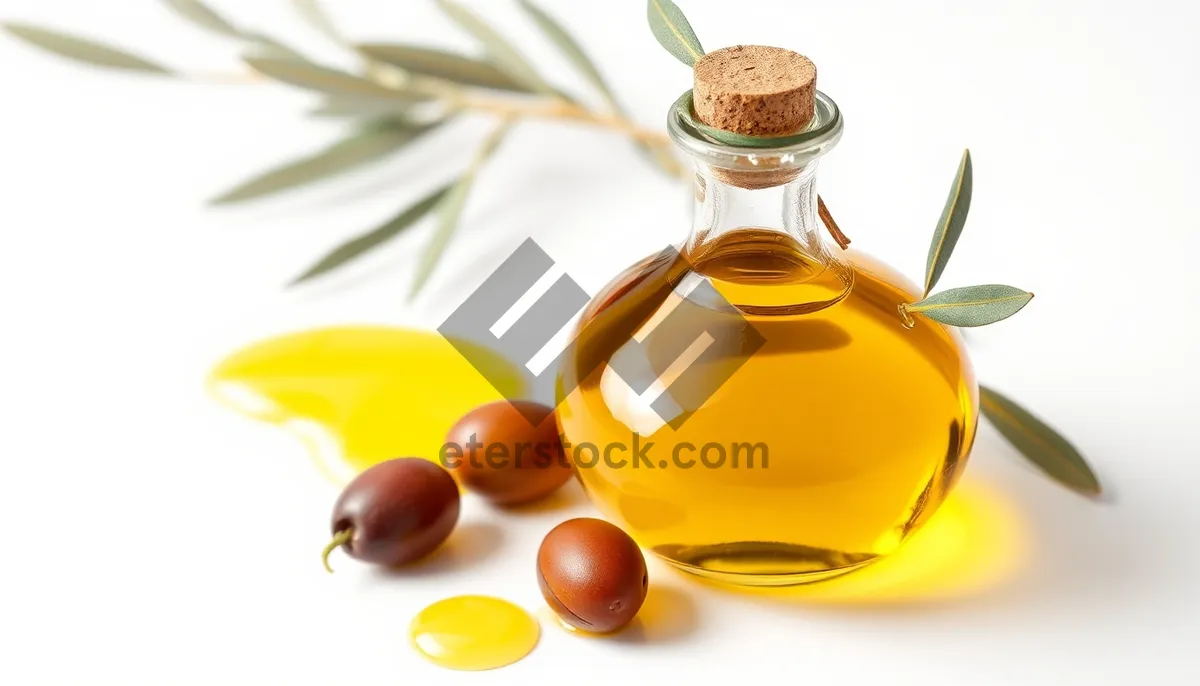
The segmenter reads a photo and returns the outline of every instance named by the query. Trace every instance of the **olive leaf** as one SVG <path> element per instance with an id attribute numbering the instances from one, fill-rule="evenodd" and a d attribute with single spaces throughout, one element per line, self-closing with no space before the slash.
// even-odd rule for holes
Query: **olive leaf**
<path id="1" fill-rule="evenodd" d="M 197 26 L 223 36 L 246 42 L 258 50 L 261 55 L 279 58 L 285 58 L 302 61 L 306 59 L 300 52 L 267 35 L 251 31 L 243 31 L 205 4 L 197 0 L 163 0 L 171 9 Z"/>
<path id="2" fill-rule="evenodd" d="M 43 28 L 21 23 L 5 23 L 0 26 L 5 30 L 22 41 L 65 58 L 95 66 L 151 73 L 162 75 L 171 75 L 172 71 L 160 65 L 130 53 L 89 40 Z"/>
<path id="3" fill-rule="evenodd" d="M 272 79 L 298 87 L 325 93 L 366 98 L 401 100 L 410 102 L 428 99 L 427 95 L 410 93 L 385 87 L 371 80 L 346 72 L 293 59 L 266 57 L 247 57 L 243 60 L 256 71 Z"/>
<path id="4" fill-rule="evenodd" d="M 459 221 L 467 199 L 479 171 L 498 148 L 512 127 L 512 123 L 506 120 L 493 131 L 477 152 L 474 160 L 468 169 L 451 187 L 438 206 L 438 225 L 422 253 L 409 297 L 415 297 L 428 280 L 458 227 Z"/>
<path id="5" fill-rule="evenodd" d="M 905 307 L 907 313 L 919 313 L 929 318 L 951 326 L 966 327 L 983 326 L 1006 319 L 1022 309 L 1035 296 L 1028 292 L 1007 285 L 981 285 L 951 289 L 938 293 Z"/>
<path id="6" fill-rule="evenodd" d="M 946 203 L 934 234 L 928 255 L 924 294 L 928 296 L 942 274 L 964 227 L 967 218 L 972 192 L 972 165 L 969 151 L 965 149 Z"/>
<path id="7" fill-rule="evenodd" d="M 518 0 L 521 6 L 547 37 L 560 51 L 563 55 L 597 90 L 615 112 L 621 112 L 621 108 L 614 94 L 596 65 L 586 53 L 576 39 L 567 32 L 564 28 L 542 9 L 528 0 Z"/>
<path id="8" fill-rule="evenodd" d="M 692 67 L 704 56 L 705 51 L 687 19 L 679 8 L 670 0 L 648 0 L 647 13 L 649 24 L 653 34 L 660 45 L 687 66 Z"/>
<path id="9" fill-rule="evenodd" d="M 337 27 L 321 5 L 320 0 L 293 0 L 292 4 L 295 10 L 312 26 L 334 44 L 339 45 L 344 44 L 344 39 Z"/>
<path id="10" fill-rule="evenodd" d="M 253 56 L 268 58 L 283 59 L 302 62 L 306 62 L 307 58 L 300 52 L 267 35 L 252 32 L 244 34 L 242 38 L 251 43 L 255 51 Z"/>
<path id="11" fill-rule="evenodd" d="M 225 205 L 260 198 L 326 179 L 391 155 L 438 125 L 403 126 L 388 123 L 365 127 L 352 135 L 314 154 L 278 167 L 242 183 L 211 201 L 214 205 Z"/>
<path id="12" fill-rule="evenodd" d="M 518 0 L 521 6 L 564 56 L 596 89 L 602 96 L 612 112 L 627 120 L 628 115 L 598 68 L 575 38 L 559 23 L 542 9 L 529 0 Z M 669 152 L 660 147 L 653 146 L 643 141 L 634 141 L 646 157 L 668 175 L 677 177 L 683 172 L 677 161 Z"/>
<path id="13" fill-rule="evenodd" d="M 980 386 L 981 411 L 1000 433 L 1032 463 L 1047 475 L 1061 484 L 1079 493 L 1090 496 L 1099 495 L 1102 490 L 1096 476 L 1078 450 L 1063 437 L 1028 411 L 995 390 Z"/>
<path id="14" fill-rule="evenodd" d="M 241 31 L 213 10 L 199 0 L 163 0 L 170 8 L 183 17 L 189 20 L 199 27 L 210 31 L 230 37 L 243 38 Z"/>
<path id="15" fill-rule="evenodd" d="M 296 285 L 332 271 L 358 258 L 395 237 L 425 216 L 442 201 L 453 185 L 446 185 L 421 199 L 384 224 L 373 230 L 347 241 L 327 254 L 302 274 L 292 281 L 291 285 Z"/>
<path id="16" fill-rule="evenodd" d="M 432 48 L 390 44 L 371 43 L 357 46 L 357 50 L 370 59 L 397 67 L 413 74 L 444 80 L 467 86 L 526 93 L 533 92 L 530 88 L 489 63 L 476 59 Z"/>
<path id="17" fill-rule="evenodd" d="M 452 0 L 436 0 L 441 10 L 464 31 L 470 34 L 483 45 L 498 67 L 518 82 L 528 87 L 531 91 L 549 94 L 557 94 L 555 89 L 547 83 L 523 55 L 506 39 L 475 14 Z"/>
<path id="18" fill-rule="evenodd" d="M 370 118 L 375 119 L 383 118 L 392 119 L 409 120 L 409 113 L 413 110 L 414 104 L 398 100 L 388 100 L 347 96 L 330 95 L 324 98 L 318 106 L 309 111 L 310 115 L 320 117 Z"/>

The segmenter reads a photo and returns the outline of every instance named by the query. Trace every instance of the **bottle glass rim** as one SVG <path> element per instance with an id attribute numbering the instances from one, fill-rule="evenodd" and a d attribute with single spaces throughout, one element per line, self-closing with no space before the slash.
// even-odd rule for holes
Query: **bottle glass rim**
<path id="1" fill-rule="evenodd" d="M 785 137 L 762 139 L 760 145 L 733 145 L 719 141 L 705 132 L 706 128 L 695 116 L 692 104 L 692 91 L 687 91 L 670 110 L 667 123 L 669 135 L 676 145 L 695 159 L 716 168 L 749 172 L 757 170 L 776 172 L 785 169 L 802 167 L 831 150 L 840 139 L 843 129 L 843 119 L 836 102 L 818 90 L 814 98 L 814 117 L 803 131 Z"/>

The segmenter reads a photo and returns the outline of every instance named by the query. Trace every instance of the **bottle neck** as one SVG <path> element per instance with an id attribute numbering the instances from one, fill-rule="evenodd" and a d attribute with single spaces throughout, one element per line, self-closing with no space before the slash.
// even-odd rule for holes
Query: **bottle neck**
<path id="1" fill-rule="evenodd" d="M 840 254 L 842 250 L 827 240 L 819 222 L 815 162 L 810 162 L 784 183 L 772 186 L 749 182 L 745 172 L 730 173 L 701 163 L 697 165 L 695 213 L 692 230 L 681 252 L 697 275 L 709 279 L 729 302 L 748 314 L 805 314 L 823 309 L 845 298 L 854 283 L 854 268 Z"/>
<path id="2" fill-rule="evenodd" d="M 831 262 L 839 260 L 824 238 L 819 223 L 817 209 L 816 176 L 816 161 L 810 163 L 789 182 L 764 188 L 747 188 L 729 183 L 724 172 L 703 163 L 696 164 L 694 217 L 691 233 L 685 245 L 685 255 L 698 257 L 736 232 L 748 230 L 775 234 L 793 239 L 809 256 L 822 262 Z"/>
<path id="3" fill-rule="evenodd" d="M 681 251 L 693 270 L 729 287 L 727 297 L 798 303 L 794 298 L 809 297 L 821 289 L 825 294 L 820 297 L 836 303 L 853 285 L 853 269 L 819 227 L 815 181 L 818 159 L 833 149 L 842 135 L 843 123 L 837 104 L 822 92 L 815 93 L 813 117 L 804 132 L 777 141 L 774 147 L 728 145 L 713 139 L 685 113 L 693 98 L 691 92 L 684 94 L 668 114 L 667 128 L 673 141 L 696 162 L 695 210 L 692 230 Z M 797 304 L 783 308 L 795 313 L 807 305 Z M 744 302 L 729 300 L 740 307 Z"/>

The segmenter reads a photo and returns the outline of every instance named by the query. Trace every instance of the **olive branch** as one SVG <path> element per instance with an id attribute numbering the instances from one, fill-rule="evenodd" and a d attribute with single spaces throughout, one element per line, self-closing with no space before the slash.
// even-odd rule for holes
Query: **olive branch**
<path id="1" fill-rule="evenodd" d="M 462 210 L 477 176 L 514 125 L 529 120 L 558 120 L 622 133 L 663 173 L 679 179 L 687 176 L 665 135 L 634 123 L 596 65 L 566 28 L 530 0 L 517 0 L 518 5 L 604 103 L 602 108 L 591 107 L 546 80 L 530 60 L 479 16 L 453 0 L 434 0 L 442 12 L 480 46 L 479 54 L 461 54 L 432 47 L 391 43 L 356 44 L 345 38 L 317 0 L 292 0 L 293 9 L 328 40 L 355 56 L 359 68 L 349 71 L 325 65 L 266 33 L 240 26 L 199 0 L 162 0 L 165 5 L 194 26 L 239 44 L 247 72 L 230 74 L 182 73 L 134 53 L 101 42 L 23 23 L 0 24 L 10 35 L 59 56 L 98 67 L 205 83 L 280 83 L 317 94 L 321 99 L 309 116 L 349 120 L 352 131 L 336 143 L 249 178 L 213 199 L 213 204 L 226 205 L 255 200 L 304 187 L 397 155 L 418 139 L 439 134 L 462 113 L 493 115 L 499 124 L 458 179 L 402 209 L 385 222 L 335 247 L 292 280 L 293 286 L 327 274 L 386 244 L 430 214 L 437 223 L 423 250 L 409 293 L 415 296 L 431 277 L 457 230 Z"/>

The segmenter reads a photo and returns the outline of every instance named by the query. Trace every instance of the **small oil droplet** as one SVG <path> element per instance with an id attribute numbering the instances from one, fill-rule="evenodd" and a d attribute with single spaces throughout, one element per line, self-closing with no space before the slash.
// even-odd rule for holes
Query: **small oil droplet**
<path id="1" fill-rule="evenodd" d="M 468 671 L 478 671 L 499 668 L 516 662 L 524 657 L 536 646 L 539 636 L 539 624 L 529 613 L 513 604 L 497 598 L 482 596 L 458 596 L 439 601 L 425 608 L 411 621 L 409 633 L 412 644 L 426 659 L 445 668 Z"/>

